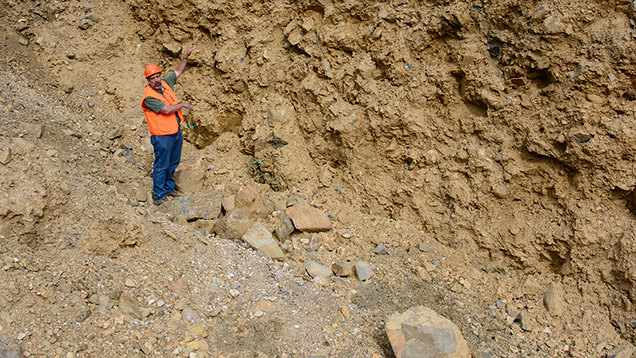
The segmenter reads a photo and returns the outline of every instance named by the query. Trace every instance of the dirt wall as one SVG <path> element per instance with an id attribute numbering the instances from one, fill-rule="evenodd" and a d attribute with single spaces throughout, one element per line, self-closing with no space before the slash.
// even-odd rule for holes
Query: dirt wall
<path id="1" fill-rule="evenodd" d="M 518 271 L 524 274 L 546 273 L 591 283 L 606 282 L 612 290 L 604 304 L 621 301 L 619 316 L 629 317 L 634 297 L 634 163 L 633 134 L 635 129 L 634 8 L 630 2 L 558 1 L 535 3 L 514 0 L 497 2 L 387 1 L 210 2 L 204 1 L 127 1 L 118 6 L 93 2 L 53 1 L 36 5 L 6 0 L 7 40 L 33 52 L 53 83 L 68 95 L 86 100 L 81 106 L 62 106 L 80 115 L 63 124 L 81 138 L 103 143 L 77 149 L 100 152 L 100 145 L 121 147 L 137 155 L 139 166 L 149 173 L 152 157 L 138 100 L 145 84 L 141 75 L 144 66 L 152 61 L 169 73 L 186 49 L 197 46 L 178 85 L 178 96 L 195 106 L 185 114 L 190 128 L 183 133 L 192 146 L 185 149 L 187 155 L 200 156 L 216 151 L 215 174 L 257 181 L 280 193 L 300 193 L 336 213 L 340 224 L 362 222 L 366 214 L 406 223 L 416 237 L 404 234 L 405 247 L 426 236 L 460 252 L 464 258 L 487 272 Z M 143 226 L 97 212 L 82 217 L 87 247 L 109 254 L 125 243 L 144 239 Z M 26 227 L 25 236 L 34 237 L 47 220 L 45 208 L 74 213 L 37 189 L 29 200 L 8 202 L 3 213 L 11 228 Z M 99 185 L 126 188 L 119 199 L 122 203 L 149 180 L 124 173 L 112 175 Z M 126 127 L 123 137 L 105 144 L 101 141 L 109 128 Z M 372 241 L 376 227 L 360 227 L 357 233 Z M 118 229 L 113 233 L 97 223 L 115 219 Z M 99 165 L 87 164 L 85 173 L 99 174 Z M 217 186 L 222 179 L 207 176 L 207 187 Z M 64 111 L 50 113 L 53 118 L 64 118 Z M 95 238 L 112 237 L 98 245 Z"/>

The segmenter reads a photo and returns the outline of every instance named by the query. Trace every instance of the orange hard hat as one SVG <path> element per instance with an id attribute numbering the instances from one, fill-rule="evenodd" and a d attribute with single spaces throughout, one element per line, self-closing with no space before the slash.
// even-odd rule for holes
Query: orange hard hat
<path id="1" fill-rule="evenodd" d="M 159 67 L 153 64 L 150 64 L 145 67 L 145 77 L 147 78 L 157 73 L 161 73 L 162 72 L 159 68 Z"/>

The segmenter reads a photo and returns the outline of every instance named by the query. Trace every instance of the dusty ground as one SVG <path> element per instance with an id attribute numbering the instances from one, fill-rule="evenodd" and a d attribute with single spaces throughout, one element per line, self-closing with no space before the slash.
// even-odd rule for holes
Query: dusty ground
<path id="1" fill-rule="evenodd" d="M 553 1 L 536 4 L 514 0 L 498 2 L 361 2 L 139 1 L 111 2 L 73 1 L 27 2 L 1 1 L 1 53 L 0 220 L 0 342 L 12 352 L 44 357 L 143 356 L 392 357 L 383 326 L 388 315 L 422 303 L 456 322 L 477 357 L 600 357 L 633 350 L 635 321 L 634 210 L 635 53 L 634 10 L 629 2 Z M 150 204 L 152 152 L 139 102 L 145 83 L 141 72 L 150 61 L 169 71 L 178 63 L 180 54 L 192 45 L 198 46 L 178 84 L 176 94 L 196 107 L 186 112 L 184 168 L 202 167 L 201 191 L 220 190 L 228 197 L 241 185 L 253 184 L 278 211 L 291 197 L 308 201 L 331 215 L 334 229 L 322 234 L 325 244 L 313 255 L 306 251 L 310 234 L 296 232 L 284 242 L 287 257 L 281 261 L 267 260 L 242 244 L 199 230 L 199 223 L 185 223 Z M 375 271 L 370 281 L 338 277 L 325 286 L 314 284 L 301 267 L 310 256 L 326 265 L 343 260 L 368 260 Z M 386 256 L 372 253 L 379 243 L 388 247 Z"/>

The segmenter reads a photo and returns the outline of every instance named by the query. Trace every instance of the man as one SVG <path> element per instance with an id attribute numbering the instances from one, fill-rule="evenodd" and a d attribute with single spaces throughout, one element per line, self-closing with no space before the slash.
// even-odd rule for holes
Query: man
<path id="1" fill-rule="evenodd" d="M 188 102 L 178 102 L 174 89 L 177 80 L 186 67 L 187 60 L 196 47 L 189 49 L 174 71 L 162 80 L 161 71 L 155 64 L 149 64 L 145 69 L 145 76 L 148 83 L 144 92 L 141 105 L 151 134 L 151 142 L 154 148 L 155 159 L 153 169 L 153 182 L 154 204 L 159 205 L 163 203 L 167 196 L 179 196 L 175 189 L 174 173 L 180 162 L 183 139 L 180 129 L 180 124 L 184 122 L 181 108 L 193 108 Z"/>

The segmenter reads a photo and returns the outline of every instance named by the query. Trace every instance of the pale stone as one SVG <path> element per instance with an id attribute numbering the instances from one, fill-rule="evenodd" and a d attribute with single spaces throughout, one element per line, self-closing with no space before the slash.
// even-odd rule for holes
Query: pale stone
<path id="1" fill-rule="evenodd" d="M 359 261 L 355 263 L 356 274 L 357 274 L 359 280 L 363 281 L 368 279 L 372 276 L 373 272 L 371 266 L 365 261 Z"/>
<path id="2" fill-rule="evenodd" d="M 12 138 L 14 144 L 24 149 L 29 152 L 33 151 L 35 148 L 35 144 L 31 142 L 19 137 L 14 137 L 16 138 Z"/>
<path id="3" fill-rule="evenodd" d="M 107 138 L 111 140 L 118 138 L 124 135 L 125 131 L 125 128 L 123 127 L 119 127 L 114 129 L 113 129 L 106 133 L 105 136 Z"/>
<path id="4" fill-rule="evenodd" d="M 559 283 L 551 283 L 548 289 L 544 295 L 543 300 L 545 306 L 549 313 L 553 316 L 560 316 L 564 311 L 565 306 L 564 293 L 565 295 L 562 285 Z"/>
<path id="5" fill-rule="evenodd" d="M 174 174 L 174 178 L 176 182 L 176 187 L 178 191 L 185 193 L 193 193 L 201 191 L 203 187 L 207 165 L 205 163 L 201 158 L 197 158 L 184 161 L 178 166 Z"/>
<path id="6" fill-rule="evenodd" d="M 7 147 L 0 151 L 0 164 L 5 165 L 9 163 L 11 161 L 12 157 L 11 149 L 8 147 Z"/>
<path id="7" fill-rule="evenodd" d="M 272 235 L 265 225 L 261 223 L 254 223 L 241 238 L 243 241 L 248 243 L 253 248 L 270 258 L 283 258 L 284 254 L 278 244 L 274 239 Z"/>
<path id="8" fill-rule="evenodd" d="M 131 316 L 138 319 L 142 319 L 142 314 L 136 300 L 126 292 L 122 292 L 120 296 L 118 304 L 119 306 L 119 311 L 123 314 Z"/>
<path id="9" fill-rule="evenodd" d="M 430 283 L 432 282 L 432 279 L 430 275 L 426 269 L 422 267 L 417 267 L 416 270 L 416 274 L 418 278 L 425 282 Z"/>
<path id="10" fill-rule="evenodd" d="M 186 322 L 194 322 L 199 320 L 200 316 L 190 308 L 186 308 L 182 310 L 181 315 L 182 320 Z"/>
<path id="11" fill-rule="evenodd" d="M 311 277 L 321 277 L 326 278 L 332 276 L 333 274 L 332 270 L 329 267 L 322 265 L 315 261 L 306 261 L 303 265 L 306 270 Z"/>
<path id="12" fill-rule="evenodd" d="M 467 343 L 458 328 L 453 322 L 424 306 L 414 306 L 402 314 L 396 313 L 390 316 L 386 323 L 386 330 L 396 358 L 436 357 L 445 358 L 467 358 L 471 356 Z"/>
<path id="13" fill-rule="evenodd" d="M 348 276 L 352 275 L 353 271 L 353 267 L 351 263 L 349 262 L 335 262 L 337 263 L 333 263 L 331 267 L 334 274 L 341 277 Z"/>
<path id="14" fill-rule="evenodd" d="M 182 278 L 175 281 L 167 287 L 171 290 L 181 296 L 186 296 L 189 291 L 189 287 L 188 282 L 186 279 Z"/>

